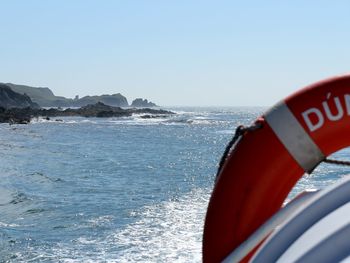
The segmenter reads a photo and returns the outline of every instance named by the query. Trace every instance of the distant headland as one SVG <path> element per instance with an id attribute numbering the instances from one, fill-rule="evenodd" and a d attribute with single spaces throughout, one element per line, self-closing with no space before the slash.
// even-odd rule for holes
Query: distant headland
<path id="1" fill-rule="evenodd" d="M 108 95 L 85 96 L 80 98 L 77 96 L 73 99 L 60 96 L 56 96 L 49 88 L 45 87 L 33 87 L 24 85 L 20 85 L 9 83 L 2 83 L 0 87 L 8 87 L 15 92 L 20 94 L 24 94 L 30 97 L 33 103 L 37 104 L 41 107 L 82 107 L 91 104 L 95 104 L 101 102 L 107 105 L 117 107 L 156 107 L 156 104 L 147 100 L 148 99 L 137 98 L 129 105 L 128 101 L 126 97 L 119 93 Z"/>
<path id="2" fill-rule="evenodd" d="M 0 123 L 21 124 L 26 124 L 30 122 L 32 118 L 39 117 L 43 117 L 49 119 L 50 117 L 69 116 L 96 117 L 125 117 L 134 114 L 148 114 L 141 117 L 145 118 L 160 117 L 175 113 L 160 109 L 150 109 L 156 105 L 150 102 L 146 99 L 135 99 L 131 105 L 133 107 L 125 109 L 120 107 L 128 107 L 129 105 L 126 98 L 120 94 L 93 96 L 86 96 L 82 98 L 68 99 L 63 97 L 55 96 L 51 90 L 47 88 L 35 88 L 27 86 L 10 84 L 4 84 L 0 83 Z M 64 107 L 68 109 L 63 110 Z"/>

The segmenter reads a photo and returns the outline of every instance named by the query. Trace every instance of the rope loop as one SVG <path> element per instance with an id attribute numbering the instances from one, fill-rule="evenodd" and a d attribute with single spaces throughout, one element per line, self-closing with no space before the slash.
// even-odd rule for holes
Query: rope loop
<path id="1" fill-rule="evenodd" d="M 263 127 L 263 123 L 262 121 L 258 121 L 253 124 L 249 126 L 240 125 L 236 128 L 234 136 L 232 138 L 227 145 L 223 154 L 220 160 L 216 178 L 218 178 L 219 174 L 223 168 L 224 164 L 228 157 L 239 141 L 247 132 L 251 132 L 259 129 Z M 323 160 L 324 163 L 333 164 L 337 165 L 350 166 L 350 161 L 336 160 L 327 158 Z"/>
<path id="2" fill-rule="evenodd" d="M 254 125 L 248 126 L 240 125 L 236 128 L 235 133 L 233 137 L 226 147 L 224 153 L 221 158 L 219 164 L 219 166 L 216 177 L 217 179 L 219 174 L 220 173 L 227 158 L 238 142 L 244 135 L 245 134 L 248 132 L 254 131 L 261 128 L 263 124 L 262 123 L 261 121 L 258 121 L 253 124 Z"/>

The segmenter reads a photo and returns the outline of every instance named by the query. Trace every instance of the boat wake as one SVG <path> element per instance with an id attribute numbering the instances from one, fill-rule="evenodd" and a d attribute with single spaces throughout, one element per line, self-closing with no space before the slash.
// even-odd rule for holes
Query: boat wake
<path id="1" fill-rule="evenodd" d="M 13 260 L 17 262 L 40 261 L 48 261 L 53 260 L 61 262 L 176 262 L 201 262 L 201 257 L 202 235 L 205 212 L 209 196 L 209 190 L 196 189 L 179 198 L 152 205 L 146 206 L 138 210 L 130 212 L 130 218 L 135 220 L 117 231 L 110 228 L 113 224 L 114 217 L 109 215 L 101 216 L 87 221 L 88 226 L 97 229 L 111 229 L 103 235 L 97 237 L 86 235 L 49 246 L 43 244 L 39 246 L 33 246 L 29 239 L 24 250 L 13 254 L 9 253 L 7 259 L 11 262 Z M 11 245 L 9 240 L 7 246 L 7 253 Z M 0 223 L 0 227 L 6 226 Z M 16 229 L 18 226 L 13 225 Z"/>
<path id="2" fill-rule="evenodd" d="M 179 199 L 166 202 L 157 205 L 145 207 L 142 211 L 135 212 L 134 216 L 141 218 L 134 223 L 129 225 L 124 229 L 114 234 L 110 237 L 114 243 L 124 247 L 119 257 L 118 262 L 152 262 L 156 261 L 165 262 L 201 262 L 202 227 L 204 222 L 205 211 L 209 197 L 209 189 L 207 192 L 202 189 L 197 189 Z"/>

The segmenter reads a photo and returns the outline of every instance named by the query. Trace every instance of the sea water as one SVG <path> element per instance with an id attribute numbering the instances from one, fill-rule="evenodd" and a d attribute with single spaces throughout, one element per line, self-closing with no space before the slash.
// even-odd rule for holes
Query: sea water
<path id="1" fill-rule="evenodd" d="M 266 109 L 252 108 L 168 108 L 178 114 L 170 116 L 145 119 L 140 115 L 123 118 L 54 118 L 50 120 L 38 119 L 27 125 L 16 125 L 0 124 L 0 262 L 200 262 L 203 225 L 207 206 L 214 183 L 219 161 L 227 143 L 232 137 L 235 129 L 239 124 L 250 125 Z M 349 172 L 348 168 L 321 164 L 312 175 L 305 176 L 292 191 L 289 198 L 306 188 L 322 188 L 334 182 Z M 350 152 L 346 150 L 335 155 L 344 159 Z"/>

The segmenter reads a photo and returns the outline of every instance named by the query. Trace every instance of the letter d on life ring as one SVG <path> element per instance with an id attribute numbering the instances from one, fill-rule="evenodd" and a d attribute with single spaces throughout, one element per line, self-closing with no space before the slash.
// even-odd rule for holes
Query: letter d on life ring
<path id="1" fill-rule="evenodd" d="M 205 223 L 203 239 L 203 262 L 220 262 L 232 251 L 242 243 L 270 217 L 280 209 L 289 192 L 305 172 L 309 173 L 327 156 L 350 145 L 350 120 L 349 111 L 350 75 L 344 75 L 319 82 L 303 89 L 288 97 L 264 114 L 259 120 L 262 124 L 262 129 L 246 132 L 226 160 L 217 179 L 208 207 Z"/>

